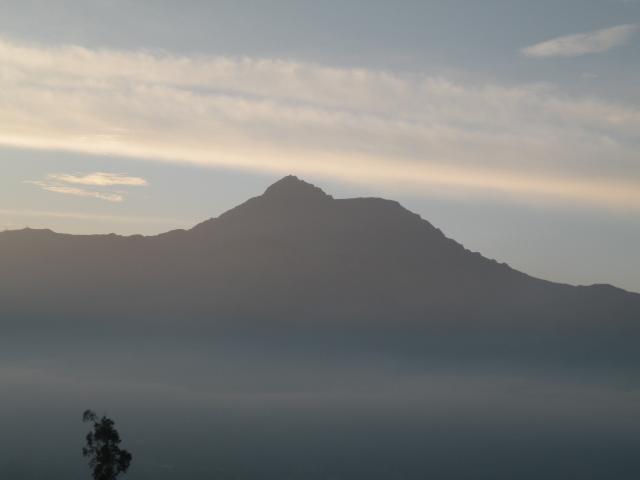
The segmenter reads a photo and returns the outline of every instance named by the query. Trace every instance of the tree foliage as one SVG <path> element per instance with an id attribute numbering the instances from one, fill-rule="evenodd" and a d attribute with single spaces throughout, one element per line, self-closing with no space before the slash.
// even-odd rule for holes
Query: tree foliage
<path id="1" fill-rule="evenodd" d="M 121 439 L 119 434 L 115 427 L 115 422 L 106 416 L 98 417 L 92 410 L 86 410 L 83 414 L 83 422 L 91 422 L 93 426 L 92 430 L 87 433 L 86 438 L 86 445 L 82 450 L 83 456 L 89 459 L 89 466 L 92 471 L 93 480 L 115 480 L 117 476 L 127 471 L 130 465 L 133 456 L 127 451 L 120 448 Z"/>

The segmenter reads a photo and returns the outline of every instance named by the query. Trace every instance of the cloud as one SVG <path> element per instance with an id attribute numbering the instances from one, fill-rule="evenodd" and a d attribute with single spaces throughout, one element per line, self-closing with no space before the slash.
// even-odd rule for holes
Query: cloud
<path id="1" fill-rule="evenodd" d="M 147 186 L 148 182 L 144 178 L 128 176 L 121 174 L 101 172 L 96 172 L 85 175 L 79 174 L 48 174 L 45 181 L 25 181 L 25 183 L 36 185 L 44 190 L 57 193 L 82 197 L 89 197 L 117 203 L 122 202 L 126 199 L 121 192 L 106 192 L 91 190 L 74 186 L 72 185 L 78 185 L 99 187 L 122 186 Z"/>
<path id="2" fill-rule="evenodd" d="M 59 150 L 284 174 L 288 173 L 382 186 L 397 186 L 461 197 L 497 194 L 515 200 L 548 204 L 555 202 L 640 210 L 640 172 L 637 162 L 640 134 L 640 110 L 634 105 L 621 105 L 593 98 L 572 97 L 543 85 L 464 84 L 436 76 L 400 75 L 372 70 L 337 68 L 285 60 L 170 55 L 166 52 L 95 50 L 74 46 L 46 47 L 0 41 L 0 144 L 28 149 Z M 67 175 L 46 181 L 68 188 L 74 185 L 97 186 L 97 177 L 106 182 L 104 174 Z"/>
<path id="3" fill-rule="evenodd" d="M 639 25 L 621 25 L 590 32 L 563 36 L 555 38 L 524 48 L 521 52 L 526 56 L 535 58 L 556 57 L 571 57 L 604 52 L 616 47 L 628 44 L 635 32 L 639 29 Z"/>
<path id="4" fill-rule="evenodd" d="M 83 197 L 89 197 L 117 203 L 125 201 L 123 195 L 116 193 L 104 193 L 80 188 L 48 183 L 43 181 L 26 181 L 25 183 L 36 185 L 44 190 L 61 194 Z"/>
<path id="5" fill-rule="evenodd" d="M 133 177 L 120 174 L 101 172 L 96 172 L 84 175 L 60 174 L 52 174 L 48 175 L 48 178 L 62 182 L 90 186 L 115 186 L 119 185 L 124 186 L 147 186 L 148 182 L 144 179 L 139 177 Z"/>

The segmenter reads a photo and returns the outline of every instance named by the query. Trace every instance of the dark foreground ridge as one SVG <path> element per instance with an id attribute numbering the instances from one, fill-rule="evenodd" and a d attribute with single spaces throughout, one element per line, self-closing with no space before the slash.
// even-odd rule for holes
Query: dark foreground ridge
<path id="1" fill-rule="evenodd" d="M 9 231 L 0 234 L 0 309 L 5 316 L 33 317 L 45 312 L 58 318 L 130 317 L 135 318 L 176 318 L 214 323 L 267 322 L 286 324 L 322 323 L 377 326 L 388 324 L 457 326 L 502 325 L 546 325 L 555 329 L 636 332 L 640 313 L 640 296 L 606 285 L 575 287 L 537 279 L 465 249 L 429 223 L 393 201 L 376 198 L 334 199 L 317 187 L 289 175 L 270 186 L 263 195 L 251 199 L 217 218 L 205 221 L 189 230 L 178 230 L 152 237 L 107 235 L 65 235 L 46 230 Z"/>

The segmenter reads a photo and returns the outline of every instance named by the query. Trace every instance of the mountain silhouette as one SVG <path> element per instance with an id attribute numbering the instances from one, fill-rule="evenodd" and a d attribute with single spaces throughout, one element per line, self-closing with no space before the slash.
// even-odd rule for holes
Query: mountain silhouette
<path id="1" fill-rule="evenodd" d="M 155 236 L 71 235 L 28 229 L 0 233 L 0 314 L 11 321 L 26 322 L 48 317 L 58 321 L 98 322 L 100 318 L 119 318 L 139 322 L 179 322 L 183 325 L 286 325 L 365 326 L 372 329 L 393 326 L 470 330 L 488 327 L 567 333 L 637 335 L 640 316 L 640 296 L 608 285 L 573 286 L 537 279 L 464 248 L 421 217 L 402 207 L 398 202 L 374 198 L 335 199 L 317 187 L 289 175 L 270 186 L 263 194 L 188 230 L 176 230 Z"/>
<path id="2" fill-rule="evenodd" d="M 608 285 L 574 286 L 537 279 L 469 250 L 397 202 L 375 198 L 334 199 L 316 187 L 289 175 L 269 187 L 263 194 L 188 230 L 176 230 L 154 236 L 72 235 L 29 229 L 0 233 L 0 406 L 6 413 L 0 438 L 6 458 L 19 461 L 0 465 L 1 478 L 83 478 L 74 463 L 81 437 L 68 420 L 89 404 L 117 411 L 135 444 L 136 465 L 131 478 L 177 479 L 384 478 L 495 479 L 640 478 L 637 460 L 640 316 L 640 296 Z"/>

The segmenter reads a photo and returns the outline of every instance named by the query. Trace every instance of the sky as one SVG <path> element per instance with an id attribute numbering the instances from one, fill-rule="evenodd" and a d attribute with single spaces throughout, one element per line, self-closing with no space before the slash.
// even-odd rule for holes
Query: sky
<path id="1" fill-rule="evenodd" d="M 295 174 L 337 197 L 376 196 L 396 199 L 469 248 L 542 278 L 575 284 L 609 283 L 640 292 L 640 30 L 640 0 L 440 1 L 244 1 L 192 2 L 112 0 L 0 1 L 0 229 L 45 228 L 72 233 L 152 234 L 192 225 L 219 214 L 253 196 L 284 175 Z"/>

